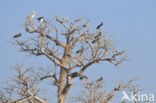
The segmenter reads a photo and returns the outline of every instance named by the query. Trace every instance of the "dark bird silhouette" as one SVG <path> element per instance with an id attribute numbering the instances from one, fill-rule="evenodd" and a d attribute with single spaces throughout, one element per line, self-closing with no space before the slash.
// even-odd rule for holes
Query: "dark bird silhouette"
<path id="1" fill-rule="evenodd" d="M 100 82 L 104 79 L 101 77 L 100 78 L 96 80 L 96 82 Z"/>
<path id="2" fill-rule="evenodd" d="M 89 78 L 86 76 L 82 76 L 79 78 L 80 80 L 87 79 Z"/>
<path id="3" fill-rule="evenodd" d="M 40 22 L 46 22 L 44 19 L 44 17 L 40 17 L 36 19 Z"/>
<path id="4" fill-rule="evenodd" d="M 83 26 L 83 27 L 87 27 L 89 23 L 89 20 L 87 20 L 87 21 Z"/>
<path id="5" fill-rule="evenodd" d="M 83 53 L 84 49 L 83 46 L 81 49 L 76 51 L 76 53 Z"/>
<path id="6" fill-rule="evenodd" d="M 99 29 L 103 26 L 103 22 L 100 23 L 102 24 L 100 24 L 96 27 L 97 31 Z"/>
<path id="7" fill-rule="evenodd" d="M 114 89 L 114 91 L 119 91 L 121 87 L 121 85 L 117 85 Z"/>
<path id="8" fill-rule="evenodd" d="M 69 54 L 66 55 L 69 57 L 71 57 L 71 55 Z"/>
<path id="9" fill-rule="evenodd" d="M 17 38 L 21 37 L 22 34 L 20 33 L 17 34 L 13 36 L 13 38 Z"/>

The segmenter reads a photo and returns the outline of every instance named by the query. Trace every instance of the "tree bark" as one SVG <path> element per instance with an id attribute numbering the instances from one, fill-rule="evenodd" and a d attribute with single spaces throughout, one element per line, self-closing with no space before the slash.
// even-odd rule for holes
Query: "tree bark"
<path id="1" fill-rule="evenodd" d="M 65 83 L 64 83 L 66 75 L 66 71 L 63 69 L 61 69 L 60 74 L 59 84 L 58 89 L 58 103 L 64 103 L 65 102 L 65 98 L 66 98 L 64 94 L 63 96 L 63 90 L 65 86 Z"/>
<path id="2" fill-rule="evenodd" d="M 67 73 L 65 69 L 63 68 L 61 68 L 60 73 L 59 83 L 58 88 L 58 103 L 65 103 L 66 95 L 68 93 L 64 93 L 68 91 L 63 92 L 65 91 L 64 90 L 67 84 L 65 86 L 65 80 Z M 68 50 L 65 50 L 64 57 L 63 57 L 61 62 L 64 68 L 65 66 L 66 68 L 67 62 L 67 57 L 65 55 L 67 51 Z"/>

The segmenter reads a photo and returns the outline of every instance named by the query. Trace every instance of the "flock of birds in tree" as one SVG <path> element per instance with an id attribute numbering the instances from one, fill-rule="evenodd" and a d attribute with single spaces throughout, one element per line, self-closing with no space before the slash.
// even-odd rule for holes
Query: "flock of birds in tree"
<path id="1" fill-rule="evenodd" d="M 27 17 L 27 20 L 30 20 L 35 17 L 36 13 L 35 11 L 32 11 L 32 14 Z M 45 17 L 39 17 L 36 19 L 40 22 L 45 22 L 47 21 L 43 18 Z M 95 39 L 92 43 L 94 43 L 98 40 L 99 40 L 100 35 L 101 37 L 101 32 L 95 37 L 96 41 Z M 20 33 L 16 34 L 12 37 L 14 38 L 18 38 L 22 36 L 22 34 Z M 97 30 L 101 28 L 103 26 L 103 22 L 101 22 L 96 28 Z M 83 27 L 87 27 L 89 23 L 89 19 L 83 26 Z"/>
<path id="2" fill-rule="evenodd" d="M 94 37 L 95 39 L 91 42 L 93 43 L 97 42 L 100 38 L 101 34 L 102 35 L 101 31 Z M 32 14 L 27 17 L 27 20 L 30 20 L 35 17 L 36 13 L 35 11 L 32 11 Z M 40 22 L 45 22 L 47 21 L 43 18 L 45 17 L 39 17 L 36 19 Z M 78 54 L 78 53 L 82 54 L 84 50 L 84 47 L 83 47 L 75 52 Z M 16 34 L 12 37 L 14 38 L 18 38 L 22 36 L 22 34 L 20 33 Z M 101 22 L 96 28 L 97 30 L 101 29 L 102 25 L 103 27 L 103 22 Z M 89 78 L 86 76 L 82 76 L 79 78 L 80 80 L 87 79 Z M 96 83 L 100 82 L 104 79 L 101 77 L 100 78 L 96 80 Z M 87 20 L 87 21 L 83 26 L 83 27 L 87 27 L 89 23 L 89 20 Z"/>
<path id="3" fill-rule="evenodd" d="M 100 30 L 96 36 L 95 35 L 93 42 L 92 40 L 92 44 L 96 43 L 100 38 L 102 34 L 102 33 Z M 27 17 L 27 20 L 30 20 L 35 17 L 36 13 L 35 11 L 32 11 L 32 14 Z M 75 52 L 78 54 L 82 54 L 84 50 L 84 47 L 83 47 Z M 40 22 L 46 22 L 44 18 L 45 17 L 39 17 L 36 19 Z M 18 38 L 22 36 L 22 34 L 20 33 L 16 34 L 12 37 L 14 38 Z M 103 26 L 103 22 L 101 22 L 96 28 L 97 30 L 101 28 Z M 89 23 L 89 20 L 87 20 L 87 21 L 83 26 L 83 27 L 87 27 Z M 70 56 L 70 55 L 69 54 L 69 56 Z"/>
<path id="4" fill-rule="evenodd" d="M 86 76 L 81 76 L 79 79 L 81 80 L 88 79 L 88 77 Z M 95 83 L 98 83 L 102 81 L 103 79 L 103 77 L 101 77 L 95 81 L 97 82 Z"/>
<path id="5" fill-rule="evenodd" d="M 35 17 L 36 13 L 35 10 L 34 12 L 33 10 L 31 15 L 27 16 L 27 20 L 30 20 Z M 36 19 L 40 22 L 46 22 L 44 18 L 45 17 L 40 17 Z M 22 36 L 22 34 L 20 33 L 16 34 L 12 37 L 14 38 L 18 38 Z"/>

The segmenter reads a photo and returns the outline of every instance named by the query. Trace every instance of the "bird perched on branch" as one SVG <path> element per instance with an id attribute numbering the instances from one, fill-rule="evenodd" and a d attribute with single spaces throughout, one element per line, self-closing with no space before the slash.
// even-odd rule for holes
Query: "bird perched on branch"
<path id="1" fill-rule="evenodd" d="M 89 23 L 89 20 L 87 20 L 87 21 L 83 26 L 83 27 L 87 27 Z"/>
<path id="2" fill-rule="evenodd" d="M 17 34 L 13 36 L 13 38 L 17 38 L 21 37 L 22 34 L 20 33 Z"/>
<path id="3" fill-rule="evenodd" d="M 102 34 L 100 31 L 95 37 L 95 39 L 99 39 Z"/>
<path id="4" fill-rule="evenodd" d="M 93 44 L 99 40 L 102 34 L 100 31 L 94 38 L 96 38 L 92 41 L 92 45 Z"/>
<path id="5" fill-rule="evenodd" d="M 104 79 L 101 77 L 100 78 L 96 80 L 96 82 L 100 82 Z"/>
<path id="6" fill-rule="evenodd" d="M 82 76 L 79 78 L 80 80 L 87 79 L 89 78 L 86 76 Z"/>
<path id="7" fill-rule="evenodd" d="M 71 57 L 71 55 L 69 54 L 66 55 L 69 57 Z"/>
<path id="8" fill-rule="evenodd" d="M 44 18 L 45 17 L 40 17 L 36 19 L 40 22 L 46 22 Z"/>
<path id="9" fill-rule="evenodd" d="M 35 17 L 36 13 L 35 11 L 32 11 L 32 14 L 27 17 L 27 20 L 29 20 Z"/>
<path id="10" fill-rule="evenodd" d="M 100 23 L 102 24 L 100 24 L 96 27 L 97 31 L 99 29 L 103 26 L 103 22 Z"/>
<path id="11" fill-rule="evenodd" d="M 84 50 L 84 47 L 80 48 L 82 49 L 76 51 L 77 54 L 80 53 L 82 54 Z"/>

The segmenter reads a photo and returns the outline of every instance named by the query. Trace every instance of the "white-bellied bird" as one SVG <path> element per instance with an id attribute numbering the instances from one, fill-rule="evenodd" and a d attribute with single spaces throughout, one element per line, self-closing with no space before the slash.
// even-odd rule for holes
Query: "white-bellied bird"
<path id="1" fill-rule="evenodd" d="M 36 19 L 39 21 L 40 22 L 45 22 L 44 17 L 40 17 Z"/>
<path id="2" fill-rule="evenodd" d="M 36 14 L 36 12 L 34 11 L 32 11 L 32 14 L 27 17 L 28 20 L 34 18 Z"/>
<path id="3" fill-rule="evenodd" d="M 96 27 L 97 31 L 99 29 L 103 26 L 103 22 L 100 23 L 102 24 L 100 24 Z"/>
<path id="4" fill-rule="evenodd" d="M 20 33 L 16 34 L 12 37 L 14 38 L 18 38 L 21 37 L 22 34 Z"/>

